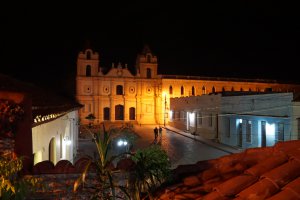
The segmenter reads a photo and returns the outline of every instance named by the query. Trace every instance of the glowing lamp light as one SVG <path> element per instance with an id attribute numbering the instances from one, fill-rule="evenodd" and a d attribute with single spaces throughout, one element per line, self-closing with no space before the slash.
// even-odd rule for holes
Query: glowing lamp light
<path id="1" fill-rule="evenodd" d="M 194 121 L 195 119 L 195 113 L 189 113 L 189 115 L 190 121 Z"/>
<path id="2" fill-rule="evenodd" d="M 123 141 L 121 140 L 119 141 L 118 141 L 117 145 L 120 146 L 124 145 L 123 144 Z"/>
<path id="3" fill-rule="evenodd" d="M 126 140 L 122 141 L 124 140 L 119 140 L 117 143 L 118 146 L 127 146 L 128 142 Z"/>

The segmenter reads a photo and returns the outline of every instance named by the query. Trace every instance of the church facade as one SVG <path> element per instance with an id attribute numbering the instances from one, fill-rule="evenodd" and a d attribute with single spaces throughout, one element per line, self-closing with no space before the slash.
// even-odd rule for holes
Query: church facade
<path id="1" fill-rule="evenodd" d="M 136 63 L 136 74 L 132 74 L 127 67 L 127 65 L 123 66 L 120 63 L 114 66 L 105 74 L 102 72 L 102 68 L 99 66 L 100 58 L 98 53 L 88 48 L 78 54 L 77 63 L 76 90 L 76 97 L 78 102 L 84 106 L 80 111 L 80 119 L 82 124 L 87 124 L 91 122 L 87 117 L 93 114 L 93 124 L 99 124 L 102 122 L 113 122 L 147 124 L 157 124 L 166 125 L 169 121 L 170 98 L 193 96 L 207 95 L 224 91 L 248 91 L 263 92 L 267 91 L 278 92 L 295 92 L 300 91 L 300 85 L 294 84 L 283 84 L 272 81 L 248 79 L 223 78 L 174 75 L 163 75 L 157 74 L 158 64 L 158 59 L 151 51 L 148 46 L 145 46 L 142 52 L 137 56 Z"/>

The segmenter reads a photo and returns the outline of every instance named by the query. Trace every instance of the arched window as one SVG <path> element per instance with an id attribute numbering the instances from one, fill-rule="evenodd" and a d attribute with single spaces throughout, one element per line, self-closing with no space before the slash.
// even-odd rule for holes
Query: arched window
<path id="1" fill-rule="evenodd" d="M 147 68 L 147 78 L 151 78 L 151 69 L 149 68 Z"/>
<path id="2" fill-rule="evenodd" d="M 252 91 L 250 87 L 249 89 L 250 93 Z"/>
<path id="3" fill-rule="evenodd" d="M 91 52 L 89 51 L 87 51 L 87 53 L 86 57 L 88 60 L 91 59 Z"/>
<path id="4" fill-rule="evenodd" d="M 243 88 L 240 88 L 241 93 L 243 90 Z"/>
<path id="5" fill-rule="evenodd" d="M 117 85 L 116 90 L 116 95 L 123 95 L 123 86 L 121 85 Z"/>
<path id="6" fill-rule="evenodd" d="M 110 108 L 109 107 L 105 107 L 104 110 L 104 120 L 110 120 Z"/>
<path id="7" fill-rule="evenodd" d="M 147 63 L 151 63 L 151 55 L 147 55 Z"/>
<path id="8" fill-rule="evenodd" d="M 195 96 L 195 89 L 193 85 L 192 88 L 192 96 Z"/>
<path id="9" fill-rule="evenodd" d="M 135 120 L 135 108 L 134 107 L 130 107 L 129 110 L 129 120 Z"/>
<path id="10" fill-rule="evenodd" d="M 116 105 L 115 108 L 115 120 L 124 120 L 124 106 L 122 105 Z"/>
<path id="11" fill-rule="evenodd" d="M 202 94 L 206 94 L 206 89 L 204 85 L 202 88 Z"/>
<path id="12" fill-rule="evenodd" d="M 171 85 L 169 88 L 169 94 L 173 94 L 173 89 Z"/>
<path id="13" fill-rule="evenodd" d="M 216 91 L 215 87 L 213 85 L 212 89 L 212 93 L 215 93 Z"/>
<path id="14" fill-rule="evenodd" d="M 181 86 L 181 95 L 184 95 L 184 88 L 185 87 Z"/>
<path id="15" fill-rule="evenodd" d="M 90 77 L 91 75 L 91 67 L 92 66 L 88 65 L 86 67 L 86 76 Z"/>
<path id="16" fill-rule="evenodd" d="M 233 88 L 232 86 L 231 91 L 234 91 L 234 87 Z"/>
<path id="17" fill-rule="evenodd" d="M 225 88 L 223 86 L 222 88 L 222 92 L 225 92 Z"/>

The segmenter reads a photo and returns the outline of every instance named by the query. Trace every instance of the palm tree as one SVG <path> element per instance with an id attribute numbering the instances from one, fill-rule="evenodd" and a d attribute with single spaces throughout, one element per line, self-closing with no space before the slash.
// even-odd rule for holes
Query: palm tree
<path id="1" fill-rule="evenodd" d="M 135 199 L 140 199 L 142 195 L 146 196 L 152 200 L 152 195 L 155 190 L 164 182 L 170 178 L 171 166 L 169 159 L 166 152 L 158 145 L 153 145 L 148 148 L 136 151 L 136 154 L 132 158 L 136 164 L 135 168 L 132 172 L 130 177 L 129 184 L 131 187 L 131 196 Z"/>
<path id="2" fill-rule="evenodd" d="M 88 170 L 92 163 L 96 164 L 95 165 L 97 177 L 100 184 L 100 186 L 94 188 L 95 190 L 94 194 L 92 195 L 92 199 L 111 199 L 122 198 L 126 197 L 129 198 L 126 188 L 116 182 L 113 177 L 115 170 L 114 172 L 113 162 L 120 157 L 124 156 L 124 154 L 116 155 L 109 155 L 108 153 L 112 144 L 113 139 L 116 138 L 122 134 L 122 130 L 114 129 L 110 129 L 107 132 L 103 123 L 103 129 L 96 134 L 95 134 L 88 130 L 93 137 L 95 143 L 97 148 L 98 157 L 93 160 L 90 160 L 81 176 L 78 178 L 74 184 L 74 191 L 76 191 L 81 183 L 84 183 L 88 172 Z"/>

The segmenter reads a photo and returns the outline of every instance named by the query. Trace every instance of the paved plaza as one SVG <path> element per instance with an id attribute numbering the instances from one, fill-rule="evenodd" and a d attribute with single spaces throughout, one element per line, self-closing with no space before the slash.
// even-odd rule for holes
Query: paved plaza
<path id="1" fill-rule="evenodd" d="M 226 155 L 240 152 L 241 150 L 230 147 L 202 138 L 199 136 L 195 136 L 189 133 L 184 132 L 169 126 L 162 127 L 162 133 L 155 141 L 154 128 L 160 126 L 156 125 L 136 125 L 132 127 L 134 131 L 138 136 L 133 146 L 133 150 L 141 149 L 149 147 L 151 145 L 156 144 L 160 145 L 167 153 L 169 157 L 171 162 L 172 168 L 176 168 L 178 165 L 193 164 L 201 160 L 208 160 L 217 158 Z M 92 157 L 97 156 L 97 150 L 95 145 L 92 139 L 92 134 L 84 133 L 86 134 L 82 134 L 79 140 L 79 147 L 77 159 L 83 156 L 87 156 Z"/>

